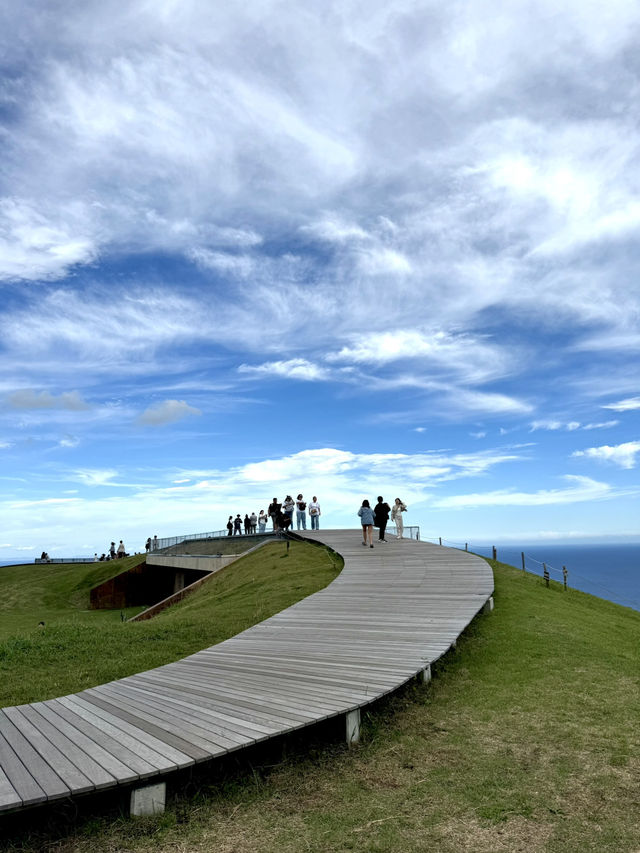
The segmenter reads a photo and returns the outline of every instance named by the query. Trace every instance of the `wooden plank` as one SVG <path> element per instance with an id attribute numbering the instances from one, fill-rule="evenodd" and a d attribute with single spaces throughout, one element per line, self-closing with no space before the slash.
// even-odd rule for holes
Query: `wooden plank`
<path id="1" fill-rule="evenodd" d="M 132 725 L 88 701 L 82 693 L 67 697 L 62 697 L 58 700 L 79 715 L 84 717 L 115 739 L 123 744 L 158 770 L 165 771 L 176 770 L 183 762 L 189 763 L 189 756 L 172 749 L 140 729 Z"/>
<path id="2" fill-rule="evenodd" d="M 25 805 L 51 800 L 67 796 L 70 790 L 16 727 L 7 715 L 8 709 L 4 709 L 0 716 L 0 733 L 13 754 L 8 756 L 9 760 L 7 764 L 2 764 L 3 769 L 23 801 Z"/>
<path id="3" fill-rule="evenodd" d="M 122 773 L 117 770 L 117 765 L 112 765 L 119 782 L 125 782 L 148 778 L 155 775 L 159 772 L 158 768 L 143 758 L 125 745 L 125 738 L 117 738 L 102 728 L 103 721 L 97 717 L 94 721 L 89 713 L 81 716 L 62 703 L 62 699 L 48 700 L 48 705 L 74 728 L 107 752 L 116 761 L 128 769 Z"/>
<path id="4" fill-rule="evenodd" d="M 77 741 L 72 740 L 65 735 L 39 712 L 37 706 L 20 706 L 21 712 L 46 739 L 81 772 L 95 789 L 110 787 L 115 783 L 115 778 L 109 773 L 78 745 Z M 79 790 L 74 783 L 73 790 Z"/>
<path id="5" fill-rule="evenodd" d="M 41 730 L 29 719 L 29 707 L 23 706 L 5 708 L 6 715 L 37 752 L 46 762 L 68 789 L 77 793 L 83 793 L 93 790 L 94 786 L 89 778 L 77 768 L 64 752 L 45 736 Z"/>
<path id="6" fill-rule="evenodd" d="M 136 780 L 140 776 L 134 770 L 109 751 L 100 743 L 88 736 L 78 725 L 71 724 L 65 715 L 62 706 L 56 706 L 55 701 L 51 701 L 38 703 L 33 706 L 46 720 L 85 752 L 106 771 L 109 777 L 120 783 L 124 783 Z M 113 746 L 110 741 L 109 746 Z"/>
<path id="7" fill-rule="evenodd" d="M 4 771 L 0 768 L 0 811 L 3 811 L 21 806 L 23 802 L 13 785 Z"/>
<path id="8" fill-rule="evenodd" d="M 129 725 L 138 732 L 138 737 L 151 737 L 156 744 L 161 744 L 164 751 L 171 750 L 185 756 L 180 764 L 176 764 L 175 768 L 190 766 L 197 761 L 215 755 L 214 746 L 211 742 L 207 747 L 203 747 L 196 737 L 188 737 L 186 732 L 180 737 L 171 731 L 169 726 L 165 727 L 156 724 L 151 716 L 145 716 L 140 710 L 130 711 L 128 703 L 117 701 L 110 701 L 94 692 L 86 695 L 86 700 L 92 704 L 96 709 L 104 711 L 114 718 L 118 719 L 121 724 Z"/>

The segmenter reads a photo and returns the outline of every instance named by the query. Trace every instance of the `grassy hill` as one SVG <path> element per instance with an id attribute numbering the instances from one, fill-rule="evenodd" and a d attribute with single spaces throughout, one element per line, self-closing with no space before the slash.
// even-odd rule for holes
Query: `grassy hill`
<path id="1" fill-rule="evenodd" d="M 326 549 L 303 543 L 292 543 L 288 553 L 284 542 L 272 542 L 218 572 L 194 594 L 148 621 L 136 623 L 121 622 L 121 611 L 88 611 L 90 587 L 133 564 L 145 556 L 126 558 L 115 563 L 57 564 L 0 568 L 0 707 L 41 700 L 70 693 L 178 659 L 234 635 L 327 585 L 336 575 L 343 563 Z M 141 607 L 123 612 L 125 616 L 139 611 Z M 36 627 L 44 619 L 45 629 Z"/>
<path id="2" fill-rule="evenodd" d="M 366 713 L 363 742 L 350 750 L 324 733 L 309 732 L 287 742 L 285 753 L 264 752 L 239 757 L 185 783 L 184 795 L 159 819 L 134 821 L 118 817 L 79 818 L 74 828 L 58 835 L 49 828 L 45 846 L 42 835 L 20 838 L 20 851 L 54 849 L 60 853 L 112 853 L 116 851 L 278 853 L 345 851 L 403 853 L 418 851 L 493 853 L 518 851 L 554 853 L 634 853 L 640 849 L 640 613 L 573 591 L 544 587 L 542 579 L 494 562 L 496 611 L 474 621 L 453 651 L 436 666 L 431 686 L 413 685 Z"/>

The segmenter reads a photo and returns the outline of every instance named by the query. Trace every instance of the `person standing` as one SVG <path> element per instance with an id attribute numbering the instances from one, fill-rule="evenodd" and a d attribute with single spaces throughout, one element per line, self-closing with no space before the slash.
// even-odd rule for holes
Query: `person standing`
<path id="1" fill-rule="evenodd" d="M 146 554 L 150 554 L 149 553 L 151 549 L 151 539 L 152 538 L 148 537 L 145 543 L 145 548 Z"/>
<path id="2" fill-rule="evenodd" d="M 272 503 L 269 505 L 268 510 L 269 517 L 272 519 L 273 530 L 274 532 L 278 529 L 277 520 L 278 515 L 280 511 L 281 506 L 278 502 L 276 497 L 274 497 Z"/>
<path id="3" fill-rule="evenodd" d="M 242 535 L 242 519 L 239 512 L 234 520 L 234 535 Z"/>
<path id="4" fill-rule="evenodd" d="M 378 496 L 377 504 L 374 509 L 374 524 L 379 530 L 379 536 L 378 541 L 386 543 L 385 534 L 390 512 L 390 507 L 384 500 L 382 496 Z"/>
<path id="5" fill-rule="evenodd" d="M 368 538 L 370 548 L 373 548 L 373 532 L 374 514 L 367 499 L 363 499 L 362 505 L 357 514 L 361 519 L 363 540 L 362 544 L 366 547 Z"/>
<path id="6" fill-rule="evenodd" d="M 391 510 L 391 518 L 396 527 L 397 539 L 403 539 L 403 522 L 402 513 L 406 512 L 407 508 L 400 498 L 396 498 L 393 506 Z"/>
<path id="7" fill-rule="evenodd" d="M 248 514 L 245 514 L 244 521 L 244 527 L 245 535 L 248 535 L 250 532 L 250 520 Z"/>
<path id="8" fill-rule="evenodd" d="M 311 521 L 311 529 L 319 530 L 319 519 L 321 512 L 320 505 L 316 496 L 313 496 L 312 500 L 309 504 L 308 510 Z"/>
<path id="9" fill-rule="evenodd" d="M 152 550 L 154 551 L 158 550 L 158 539 L 157 535 L 154 535 L 152 545 Z"/>
<path id="10" fill-rule="evenodd" d="M 117 555 L 118 559 L 124 558 L 126 555 L 126 550 L 122 540 L 120 540 L 119 543 L 117 551 Z"/>
<path id="11" fill-rule="evenodd" d="M 252 512 L 249 518 L 250 524 L 250 532 L 255 535 L 257 528 L 257 517 L 254 510 Z"/>
<path id="12" fill-rule="evenodd" d="M 228 532 L 228 536 L 232 536 L 233 534 L 233 518 L 230 514 L 228 521 L 226 525 L 226 528 Z"/>
<path id="13" fill-rule="evenodd" d="M 303 495 L 301 493 L 297 496 L 296 503 L 297 530 L 301 529 L 306 530 L 306 503 L 303 499 Z"/>
<path id="14" fill-rule="evenodd" d="M 290 495 L 287 495 L 283 503 L 282 508 L 283 512 L 289 519 L 289 523 L 288 528 L 292 530 L 293 524 L 293 515 L 295 507 L 295 503 L 293 499 Z"/>
<path id="15" fill-rule="evenodd" d="M 115 561 L 116 557 L 116 550 L 115 543 L 113 540 L 110 544 L 109 555 L 110 553 L 110 559 Z"/>
<path id="16" fill-rule="evenodd" d="M 268 520 L 268 517 L 264 511 L 265 510 L 260 510 L 258 518 L 258 525 L 259 533 L 264 533 L 266 529 L 266 524 Z"/>

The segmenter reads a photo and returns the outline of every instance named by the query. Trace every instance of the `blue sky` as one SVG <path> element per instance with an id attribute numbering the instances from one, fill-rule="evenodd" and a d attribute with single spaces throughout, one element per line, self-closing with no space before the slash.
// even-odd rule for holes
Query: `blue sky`
<path id="1" fill-rule="evenodd" d="M 24 0 L 19 18 L 6 2 L 0 4 L 0 519 L 0 559 L 92 553 L 123 537 L 129 550 L 142 549 L 145 538 L 220 529 L 228 514 L 263 509 L 273 495 L 318 494 L 325 526 L 353 527 L 362 496 L 401 497 L 410 505 L 405 524 L 419 524 L 424 534 L 456 541 L 574 541 L 638 536 L 640 440 L 640 207 L 639 68 L 640 13 L 634 2 L 526 2 L 501 9 L 459 2 L 327 2 L 318 10 L 274 0 L 228 5 L 183 0 L 55 2 Z"/>

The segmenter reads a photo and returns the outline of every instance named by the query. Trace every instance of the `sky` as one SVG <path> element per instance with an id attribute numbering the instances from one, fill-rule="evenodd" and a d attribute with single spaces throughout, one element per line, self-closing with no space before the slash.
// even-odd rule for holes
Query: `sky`
<path id="1" fill-rule="evenodd" d="M 284 0 L 220 4 L 191 0 L 23 0 L 19 15 L 9 0 L 0 1 L 0 560 L 92 554 L 123 538 L 128 551 L 143 550 L 145 539 L 221 529 L 229 514 L 264 510 L 273 496 L 318 496 L 324 527 L 355 527 L 361 499 L 401 497 L 409 506 L 404 523 L 445 541 L 566 542 L 640 539 L 640 135 L 640 9 L 627 0 L 534 0 L 495 5 L 405 0 L 330 0 L 314 8 Z"/>

